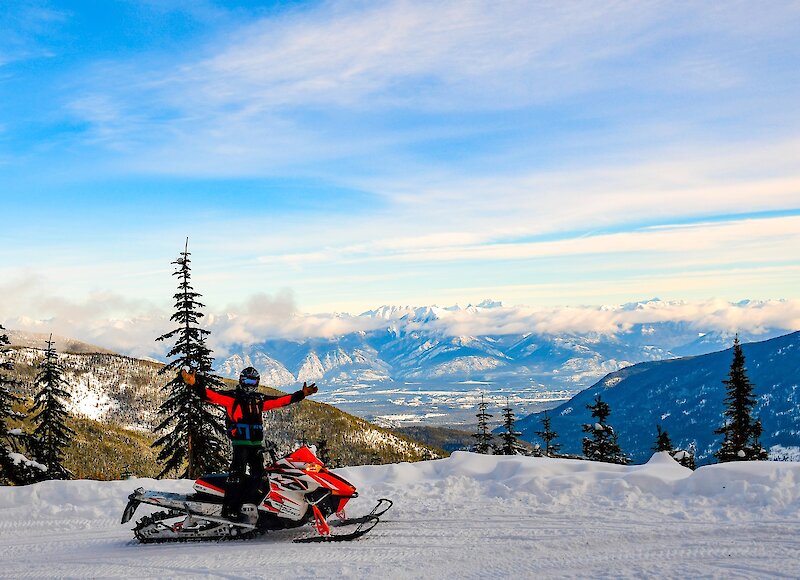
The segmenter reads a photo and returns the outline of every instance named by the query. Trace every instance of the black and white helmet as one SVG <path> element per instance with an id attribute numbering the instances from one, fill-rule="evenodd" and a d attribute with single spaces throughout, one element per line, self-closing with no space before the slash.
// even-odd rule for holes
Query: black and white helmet
<path id="1" fill-rule="evenodd" d="M 252 367 L 247 367 L 241 371 L 239 378 L 239 386 L 244 389 L 249 390 L 254 390 L 258 388 L 260 376 L 257 370 Z"/>

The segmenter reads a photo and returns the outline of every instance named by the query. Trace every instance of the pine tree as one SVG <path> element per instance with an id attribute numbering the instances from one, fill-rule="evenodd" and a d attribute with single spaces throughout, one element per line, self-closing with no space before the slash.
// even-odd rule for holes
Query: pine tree
<path id="1" fill-rule="evenodd" d="M 515 419 L 513 411 L 510 405 L 509 399 L 507 397 L 507 406 L 503 408 L 504 426 L 505 431 L 501 435 L 501 439 L 502 443 L 499 450 L 500 455 L 520 455 L 525 453 L 524 447 L 518 443 L 521 433 L 514 430 Z"/>
<path id="2" fill-rule="evenodd" d="M 762 426 L 760 420 L 753 420 L 752 413 L 757 402 L 753 392 L 753 386 L 748 377 L 745 366 L 745 358 L 737 335 L 734 341 L 733 358 L 730 369 L 728 379 L 722 382 L 726 385 L 727 395 L 725 399 L 726 408 L 723 414 L 725 421 L 722 427 L 714 432 L 723 435 L 723 439 L 720 449 L 714 454 L 720 462 L 757 460 L 766 460 L 768 456 L 767 451 L 760 445 L 760 438 L 762 431 Z"/>
<path id="3" fill-rule="evenodd" d="M 0 485 L 6 485 L 10 483 L 17 483 L 16 465 L 12 454 L 17 451 L 14 445 L 13 436 L 10 429 L 9 420 L 16 418 L 12 405 L 21 399 L 10 389 L 16 386 L 16 381 L 5 375 L 7 371 L 13 371 L 13 365 L 3 357 L 0 361 Z M 4 327 L 0 324 L 0 355 L 4 355 L 10 342 L 4 331 Z"/>
<path id="4" fill-rule="evenodd" d="M 68 415 L 64 401 L 71 399 L 71 395 L 66 390 L 67 384 L 63 377 L 64 371 L 63 366 L 59 363 L 53 340 L 51 335 L 46 344 L 45 355 L 38 367 L 39 371 L 34 381 L 34 386 L 37 390 L 34 407 L 30 410 L 33 414 L 32 422 L 35 426 L 32 435 L 36 442 L 38 459 L 48 467 L 44 475 L 45 479 L 69 479 L 72 475 L 64 466 L 64 451 L 75 433 L 67 424 Z"/>
<path id="5" fill-rule="evenodd" d="M 25 483 L 24 465 L 23 460 L 24 456 L 20 457 L 20 442 L 17 435 L 19 431 L 11 428 L 10 421 L 20 418 L 13 408 L 14 404 L 20 402 L 21 398 L 11 390 L 20 384 L 5 373 L 13 371 L 13 364 L 5 358 L 10 342 L 3 326 L 0 324 L 0 485 L 16 484 Z"/>
<path id="6" fill-rule="evenodd" d="M 478 431 L 471 436 L 476 439 L 476 443 L 473 447 L 473 451 L 477 453 L 488 454 L 492 454 L 493 447 L 492 442 L 493 437 L 488 427 L 488 421 L 493 415 L 486 412 L 488 405 L 485 401 L 482 393 L 479 411 L 476 415 L 478 419 Z"/>
<path id="7" fill-rule="evenodd" d="M 666 431 L 663 431 L 661 425 L 657 425 L 657 439 L 652 451 L 659 452 L 665 451 L 671 454 L 674 449 L 672 443 L 668 434 Z"/>
<path id="8" fill-rule="evenodd" d="M 46 467 L 32 459 L 33 455 L 33 439 L 19 427 L 11 428 L 11 421 L 24 419 L 25 414 L 14 410 L 13 405 L 21 402 L 22 398 L 13 392 L 21 383 L 5 373 L 13 371 L 13 365 L 6 357 L 10 343 L 4 327 L 0 324 L 0 485 L 17 485 L 31 483 L 40 479 Z"/>
<path id="9" fill-rule="evenodd" d="M 621 464 L 629 464 L 629 459 L 620 448 L 617 441 L 617 435 L 612 426 L 605 422 L 611 412 L 608 404 L 603 401 L 598 394 L 595 399 L 594 405 L 585 405 L 591 412 L 592 417 L 598 420 L 593 424 L 583 424 L 583 431 L 591 436 L 583 438 L 583 455 L 590 460 Z"/>
<path id="10" fill-rule="evenodd" d="M 545 448 L 544 452 L 547 457 L 552 457 L 557 456 L 558 452 L 560 449 L 560 444 L 554 444 L 553 442 L 559 435 L 551 429 L 551 419 L 546 410 L 543 414 L 542 419 L 543 430 L 534 432 L 545 442 Z"/>
<path id="11" fill-rule="evenodd" d="M 226 462 L 227 448 L 225 441 L 225 431 L 218 410 L 201 400 L 194 391 L 184 384 L 178 371 L 185 366 L 195 369 L 204 376 L 206 387 L 220 387 L 223 383 L 219 378 L 212 375 L 212 352 L 204 342 L 210 331 L 198 327 L 198 320 L 204 316 L 199 310 L 205 306 L 197 300 L 202 295 L 194 291 L 191 285 L 190 256 L 187 239 L 185 249 L 174 263 L 176 270 L 173 274 L 179 278 L 178 291 L 174 296 L 176 310 L 170 319 L 180 326 L 155 339 L 159 341 L 174 339 L 175 343 L 167 355 L 171 360 L 160 370 L 160 374 L 172 373 L 173 378 L 162 388 L 168 395 L 159 410 L 162 420 L 156 429 L 164 434 L 152 444 L 161 449 L 157 458 L 164 466 L 158 477 L 163 477 L 172 471 L 182 478 L 195 478 L 205 473 L 222 470 Z"/>

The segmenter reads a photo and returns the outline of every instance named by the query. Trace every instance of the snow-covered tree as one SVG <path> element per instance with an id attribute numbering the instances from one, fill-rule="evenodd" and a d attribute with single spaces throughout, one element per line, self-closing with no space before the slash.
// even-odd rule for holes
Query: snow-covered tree
<path id="1" fill-rule="evenodd" d="M 7 372 L 13 370 L 13 366 L 11 362 L 5 359 L 5 354 L 10 341 L 5 333 L 4 327 L 0 324 L 0 364 L 0 485 L 6 485 L 10 483 L 16 483 L 15 463 L 12 458 L 15 451 L 9 420 L 16 418 L 12 405 L 18 401 L 19 397 L 10 390 L 16 385 L 16 381 L 7 376 Z"/>
<path id="2" fill-rule="evenodd" d="M 482 393 L 479 407 L 479 411 L 476 415 L 478 422 L 478 431 L 471 436 L 477 440 L 472 450 L 477 453 L 488 454 L 492 454 L 493 448 L 492 441 L 493 437 L 488 425 L 488 421 L 493 415 L 487 413 L 488 402 L 487 404 Z"/>
<path id="3" fill-rule="evenodd" d="M 583 455 L 590 460 L 621 464 L 629 464 L 629 458 L 622 451 L 617 440 L 617 435 L 612 426 L 606 423 L 607 419 L 611 412 L 608 404 L 603 401 L 598 394 L 593 405 L 585 405 L 591 412 L 591 416 L 597 420 L 592 424 L 583 424 L 583 431 L 589 435 L 583 439 Z"/>
<path id="4" fill-rule="evenodd" d="M 499 454 L 504 455 L 518 455 L 525 454 L 525 449 L 519 442 L 520 432 L 515 431 L 514 427 L 515 421 L 514 412 L 507 397 L 507 405 L 503 409 L 504 425 L 504 431 L 500 434 L 501 442 L 499 449 Z"/>
<path id="5" fill-rule="evenodd" d="M 12 427 L 12 422 L 23 419 L 26 414 L 14 410 L 13 406 L 21 402 L 22 398 L 11 390 L 19 386 L 19 382 L 8 375 L 13 369 L 13 365 L 7 357 L 10 342 L 3 326 L 0 324 L 0 485 L 17 485 L 31 483 L 41 478 L 46 467 L 35 460 L 32 438 L 19 427 Z"/>
<path id="6" fill-rule="evenodd" d="M 41 473 L 42 466 L 28 457 L 32 454 L 28 451 L 29 439 L 19 427 L 12 428 L 12 422 L 25 416 L 14 410 L 13 406 L 22 400 L 13 390 L 19 386 L 19 382 L 11 377 L 10 373 L 13 369 L 13 365 L 7 357 L 10 342 L 3 326 L 0 324 L 0 485 L 23 484 L 35 481 Z"/>
<path id="7" fill-rule="evenodd" d="M 760 437 L 762 433 L 762 426 L 760 421 L 753 418 L 752 414 L 757 401 L 753 393 L 753 386 L 748 377 L 745 366 L 745 358 L 737 335 L 734 341 L 733 356 L 728 378 L 722 382 L 726 385 L 727 395 L 725 399 L 726 408 L 723 414 L 725 424 L 714 433 L 723 435 L 723 439 L 720 449 L 714 454 L 720 462 L 757 460 L 764 460 L 768 459 L 768 452 L 760 445 Z"/>
<path id="8" fill-rule="evenodd" d="M 535 431 L 536 435 L 540 437 L 545 442 L 544 454 L 548 457 L 555 457 L 560 449 L 560 444 L 554 444 L 553 441 L 559 436 L 556 432 L 552 430 L 551 423 L 551 419 L 546 410 L 542 416 L 542 431 Z"/>
<path id="9" fill-rule="evenodd" d="M 673 451 L 671 455 L 678 463 L 692 470 L 696 469 L 696 455 L 694 442 L 692 443 L 687 450 L 678 449 Z"/>
<path id="10" fill-rule="evenodd" d="M 179 278 L 178 291 L 175 295 L 175 312 L 170 319 L 179 326 L 156 339 L 160 341 L 174 339 L 174 345 L 166 356 L 171 359 L 159 372 L 173 377 L 162 389 L 168 394 L 159 411 L 162 419 L 156 430 L 164 434 L 154 442 L 152 446 L 161 448 L 158 457 L 163 466 L 159 478 L 173 472 L 180 477 L 195 478 L 205 473 L 222 469 L 226 462 L 226 451 L 225 432 L 219 411 L 199 398 L 195 391 L 186 387 L 180 376 L 179 370 L 185 366 L 195 369 L 203 375 L 208 387 L 222 386 L 222 381 L 211 374 L 213 357 L 212 352 L 204 342 L 210 332 L 199 327 L 198 322 L 204 316 L 200 310 L 204 305 L 197 300 L 202 295 L 195 292 L 191 284 L 190 256 L 187 238 L 186 247 L 174 263 L 176 270 L 173 274 Z"/>
<path id="11" fill-rule="evenodd" d="M 48 467 L 43 477 L 47 479 L 69 479 L 71 474 L 64 465 L 64 452 L 75 433 L 67 424 L 68 414 L 65 402 L 72 397 L 66 390 L 67 384 L 63 377 L 65 368 L 58 362 L 58 357 L 51 335 L 46 344 L 45 355 L 38 367 L 39 371 L 33 383 L 36 390 L 35 403 L 31 411 L 34 428 L 32 436 L 36 443 L 36 451 L 37 459 Z"/>

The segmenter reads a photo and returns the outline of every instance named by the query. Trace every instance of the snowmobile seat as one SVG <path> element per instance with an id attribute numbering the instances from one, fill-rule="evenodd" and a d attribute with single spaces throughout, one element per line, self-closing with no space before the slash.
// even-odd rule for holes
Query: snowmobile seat
<path id="1" fill-rule="evenodd" d="M 228 473 L 223 473 L 221 474 L 212 474 L 203 476 L 197 479 L 194 484 L 194 489 L 199 493 L 220 498 L 224 497 L 226 492 L 228 483 L 227 484 Z"/>

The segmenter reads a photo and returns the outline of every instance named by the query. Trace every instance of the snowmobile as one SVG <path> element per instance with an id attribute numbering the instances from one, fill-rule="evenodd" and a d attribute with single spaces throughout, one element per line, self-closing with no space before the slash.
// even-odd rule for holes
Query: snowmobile
<path id="1" fill-rule="evenodd" d="M 287 456 L 271 462 L 257 486 L 253 486 L 241 509 L 241 517 L 235 521 L 222 517 L 223 500 L 226 490 L 227 474 L 206 475 L 196 480 L 193 486 L 195 493 L 183 494 L 137 489 L 131 494 L 121 520 L 122 525 L 130 521 L 139 505 L 143 503 L 167 509 L 146 516 L 139 520 L 133 530 L 135 537 L 143 543 L 195 540 L 213 540 L 255 537 L 269 531 L 299 527 L 310 523 L 314 531 L 313 535 L 292 540 L 296 542 L 334 542 L 354 540 L 364 535 L 376 526 L 381 517 L 393 504 L 389 499 L 381 499 L 367 515 L 348 519 L 345 514 L 346 503 L 359 496 L 353 485 L 327 469 L 308 447 L 303 446 Z M 332 528 L 345 528 L 349 529 L 335 534 Z"/>

